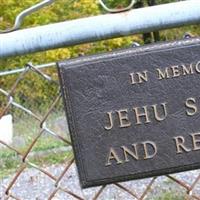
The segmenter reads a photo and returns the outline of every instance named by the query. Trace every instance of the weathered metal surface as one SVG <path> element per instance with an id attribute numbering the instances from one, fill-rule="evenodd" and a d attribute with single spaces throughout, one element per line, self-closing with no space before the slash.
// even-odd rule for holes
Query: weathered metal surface
<path id="1" fill-rule="evenodd" d="M 25 54 L 40 51 L 73 45 L 105 39 L 117 37 L 158 30 L 177 27 L 182 25 L 200 23 L 200 0 L 189 0 L 191 1 L 186 1 L 149 7 L 146 8 L 136 9 L 126 12 L 114 14 L 110 14 L 80 19 L 32 28 L 17 31 L 0 35 L 0 57 L 6 57 Z"/>
<path id="2" fill-rule="evenodd" d="M 85 187 L 110 183 L 115 182 L 154 176 L 198 168 L 200 167 L 200 126 L 199 119 L 200 115 L 199 111 L 200 107 L 200 38 L 191 39 L 122 50 L 105 54 L 64 61 L 58 64 L 61 83 L 65 106 L 79 173 L 82 186 Z"/>

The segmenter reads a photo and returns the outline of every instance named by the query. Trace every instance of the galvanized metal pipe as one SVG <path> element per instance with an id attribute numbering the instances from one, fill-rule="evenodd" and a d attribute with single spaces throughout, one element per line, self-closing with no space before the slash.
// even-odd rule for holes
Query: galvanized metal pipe
<path id="1" fill-rule="evenodd" d="M 33 52 L 40 51 L 73 45 L 105 39 L 128 35 L 164 29 L 176 27 L 188 24 L 195 24 L 200 22 L 200 0 L 189 0 L 180 2 L 161 5 L 128 11 L 126 12 L 114 14 L 109 14 L 85 18 L 74 20 L 53 24 L 32 28 L 30 28 L 0 35 L 0 57 L 6 57 L 25 54 Z"/>

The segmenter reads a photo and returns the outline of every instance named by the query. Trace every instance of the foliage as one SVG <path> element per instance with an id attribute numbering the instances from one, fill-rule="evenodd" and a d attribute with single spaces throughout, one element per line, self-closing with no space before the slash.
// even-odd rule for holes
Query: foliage
<path id="1" fill-rule="evenodd" d="M 65 48 L 36 53 L 23 56 L 17 56 L 12 58 L 2 59 L 0 61 L 0 71 L 11 70 L 11 69 L 23 67 L 27 62 L 31 62 L 34 64 L 38 64 L 67 59 L 81 55 L 85 55 L 102 52 L 110 51 L 117 48 L 127 47 L 130 46 L 133 41 L 143 44 L 142 35 L 136 35 L 134 36 L 106 40 L 99 42 L 91 43 Z M 53 4 L 42 9 L 26 17 L 22 25 L 22 28 L 32 27 L 52 23 L 85 17 L 99 14 L 104 12 L 97 2 L 93 0 L 82 0 L 76 1 L 57 0 Z M 47 106 L 51 102 L 55 95 L 58 88 L 53 85 L 48 85 L 40 78 L 32 73 L 29 73 L 24 80 L 22 80 L 15 96 L 15 100 L 20 103 L 25 104 L 26 107 L 34 104 L 36 108 L 40 109 L 41 102 L 46 102 Z M 0 29 L 4 29 L 12 26 L 18 13 L 40 1 L 38 0 L 26 0 L 22 1 L 18 0 L 0 0 L 1 7 L 0 8 Z M 190 32 L 194 35 L 198 35 L 200 32 L 199 26 L 190 26 L 177 29 L 161 31 L 161 40 L 169 40 L 182 38 L 182 35 L 186 32 Z M 4 89 L 9 90 L 19 75 L 20 74 L 1 77 L 0 80 L 0 87 Z M 57 79 L 56 68 L 50 68 L 45 70 L 45 73 L 51 75 L 55 79 Z M 112 6 L 117 6 L 121 1 L 119 0 L 106 0 Z M 176 0 L 157 0 L 158 3 L 168 3 Z M 3 97 L 0 96 L 0 102 L 3 102 Z M 29 96 L 29 104 L 27 105 L 26 104 Z M 145 5 L 147 5 L 148 0 L 145 0 Z M 124 0 L 125 4 L 130 0 Z M 1 108 L 3 103 L 0 103 Z"/>

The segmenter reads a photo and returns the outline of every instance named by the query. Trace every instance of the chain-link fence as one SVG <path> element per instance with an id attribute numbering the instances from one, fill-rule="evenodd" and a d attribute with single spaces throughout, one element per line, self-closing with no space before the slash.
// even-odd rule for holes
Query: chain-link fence
<path id="1" fill-rule="evenodd" d="M 0 72 L 0 77 L 5 77 L 4 82 L 9 80 L 9 84 L 5 87 L 0 86 L 0 195 L 0 199 L 7 199 L 26 200 L 36 199 L 38 200 L 51 199 L 59 200 L 64 199 L 81 199 L 88 200 L 92 199 L 113 200 L 125 200 L 134 199 L 138 200 L 149 199 L 153 199 L 157 200 L 161 199 L 195 199 L 200 200 L 200 174 L 198 170 L 163 176 L 108 185 L 87 189 L 81 189 L 79 183 L 70 139 L 59 87 L 55 63 L 50 63 L 38 65 L 27 63 L 25 68 L 9 71 Z M 9 32 L 19 28 L 25 16 L 38 9 L 53 2 L 52 0 L 46 0 L 30 9 L 23 11 L 16 19 L 15 26 L 5 32 Z M 158 32 L 154 32 L 153 36 L 155 40 L 159 38 Z M 143 36 L 145 41 L 151 39 L 148 34 Z M 155 1 L 148 1 L 148 3 L 154 5 Z M 8 116 L 8 124 L 6 121 L 2 123 Z M 52 72 L 47 71 L 50 67 Z"/>
<path id="2" fill-rule="evenodd" d="M 170 199 L 170 197 L 176 199 L 200 199 L 200 178 L 199 171 L 194 171 L 140 180 L 114 184 L 95 188 L 82 190 L 79 185 L 77 174 L 72 151 L 71 144 L 68 134 L 61 97 L 57 80 L 45 73 L 45 68 L 40 70 L 39 66 L 35 66 L 30 63 L 18 74 L 15 73 L 19 71 L 7 72 L 7 76 L 16 76 L 15 80 L 11 88 L 7 91 L 2 88 L 0 89 L 1 101 L 1 117 L 11 114 L 13 118 L 14 135 L 12 145 L 0 140 L 1 146 L 0 152 L 1 158 L 1 172 L 0 193 L 1 199 L 139 199 Z M 29 80 L 30 76 L 36 76 L 41 79 L 46 83 L 45 88 L 55 88 L 52 97 L 49 101 L 48 106 L 45 99 L 41 102 L 35 102 L 37 107 L 33 106 L 33 102 L 29 103 L 29 96 L 26 96 L 26 91 L 18 90 L 21 84 Z M 17 97 L 23 94 L 24 101 L 19 104 Z M 36 92 L 33 84 L 28 88 L 32 93 Z M 50 66 L 55 67 L 53 63 L 44 66 Z M 44 109 L 38 109 L 38 105 Z"/>

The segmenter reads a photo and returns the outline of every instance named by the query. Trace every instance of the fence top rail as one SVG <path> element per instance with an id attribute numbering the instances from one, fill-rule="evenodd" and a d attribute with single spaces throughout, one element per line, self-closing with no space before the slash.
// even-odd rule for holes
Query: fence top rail
<path id="1" fill-rule="evenodd" d="M 200 22 L 200 0 L 188 0 L 179 2 L 137 9 L 115 14 L 109 14 L 90 17 L 41 26 L 37 27 L 20 30 L 14 32 L 2 34 L 0 36 L 0 58 L 13 56 L 27 54 L 29 53 L 69 46 L 106 39 L 140 33 L 177 27 L 190 24 L 196 24 Z"/>

